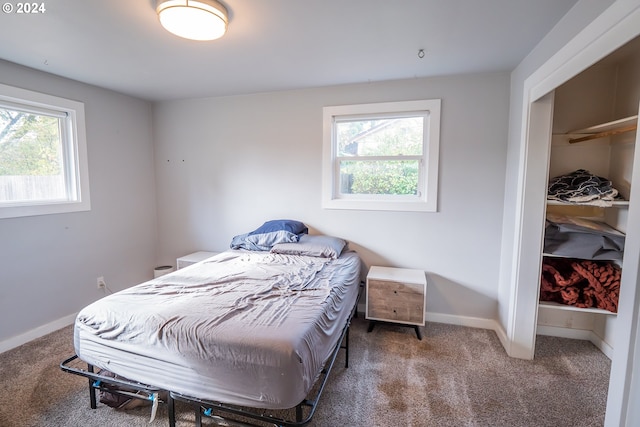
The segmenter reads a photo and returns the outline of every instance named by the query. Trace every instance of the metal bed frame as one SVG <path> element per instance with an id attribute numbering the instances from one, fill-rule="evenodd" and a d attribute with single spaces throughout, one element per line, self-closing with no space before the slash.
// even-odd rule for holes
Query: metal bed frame
<path id="1" fill-rule="evenodd" d="M 202 427 L 202 416 L 229 420 L 239 425 L 256 426 L 261 427 L 257 424 L 250 424 L 233 418 L 235 416 L 270 424 L 279 427 L 294 427 L 303 426 L 310 422 L 315 412 L 316 408 L 340 349 L 345 349 L 345 368 L 348 368 L 349 356 L 349 330 L 352 318 L 357 318 L 357 309 L 363 288 L 362 281 L 353 307 L 342 330 L 341 335 L 314 385 L 316 390 L 312 397 L 308 396 L 294 408 L 288 409 L 295 409 L 295 421 L 267 414 L 278 410 L 265 409 L 260 412 L 254 408 L 245 408 L 220 402 L 210 401 L 180 394 L 169 390 L 165 390 L 149 385 L 125 379 L 106 376 L 95 372 L 93 365 L 87 363 L 87 370 L 69 365 L 80 358 L 75 354 L 60 363 L 60 367 L 63 371 L 88 378 L 90 406 L 92 410 L 97 408 L 96 390 L 100 390 L 137 399 L 152 401 L 152 421 L 155 416 L 155 409 L 159 403 L 168 405 L 169 427 L 175 427 L 175 401 L 185 402 L 194 406 L 195 411 L 196 427 Z M 166 393 L 166 401 L 160 398 L 160 393 Z M 217 414 L 231 415 L 232 419 L 223 417 Z"/>
<path id="2" fill-rule="evenodd" d="M 175 427 L 175 416 L 174 403 L 170 394 L 166 391 L 156 387 L 141 383 L 125 379 L 106 376 L 95 372 L 93 365 L 87 363 L 87 370 L 70 365 L 75 361 L 80 359 L 75 354 L 60 363 L 60 367 L 63 371 L 88 378 L 90 407 L 92 409 L 97 409 L 97 404 L 96 391 L 100 390 L 119 395 L 141 400 L 147 400 L 152 402 L 152 405 L 156 406 L 160 403 L 166 403 L 168 407 L 169 418 L 171 427 Z M 160 393 L 166 394 L 166 401 L 161 400 Z"/>

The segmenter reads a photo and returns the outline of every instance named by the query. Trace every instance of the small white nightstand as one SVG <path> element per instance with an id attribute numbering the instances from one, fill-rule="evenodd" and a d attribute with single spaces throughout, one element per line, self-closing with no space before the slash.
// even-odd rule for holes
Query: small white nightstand
<path id="1" fill-rule="evenodd" d="M 181 257 L 177 259 L 177 269 L 183 268 L 218 254 L 219 252 L 198 251 Z"/>
<path id="2" fill-rule="evenodd" d="M 370 320 L 369 333 L 373 330 L 376 321 L 395 323 L 414 327 L 417 337 L 421 340 L 422 336 L 419 326 L 424 326 L 425 322 L 426 290 L 427 283 L 424 271 L 411 269 L 372 266 L 367 276 L 366 287 L 366 313 L 365 318 Z"/>

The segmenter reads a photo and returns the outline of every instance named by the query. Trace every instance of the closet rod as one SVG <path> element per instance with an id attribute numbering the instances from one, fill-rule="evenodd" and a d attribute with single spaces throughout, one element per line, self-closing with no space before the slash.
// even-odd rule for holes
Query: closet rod
<path id="1" fill-rule="evenodd" d="M 618 134 L 633 131 L 637 129 L 637 124 L 613 130 L 605 131 L 589 135 L 582 137 L 574 138 L 570 138 L 569 141 L 571 144 L 585 141 Z"/>

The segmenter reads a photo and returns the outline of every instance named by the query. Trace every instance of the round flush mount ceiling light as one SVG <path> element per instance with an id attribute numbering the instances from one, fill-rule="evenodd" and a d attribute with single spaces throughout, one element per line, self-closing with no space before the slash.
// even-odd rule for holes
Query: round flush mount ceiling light
<path id="1" fill-rule="evenodd" d="M 228 23 L 228 14 L 226 8 L 216 0 L 157 0 L 156 9 L 161 25 L 168 31 L 178 36 L 189 39 L 203 41 L 210 40 L 214 40 L 221 37 L 225 34 Z"/>

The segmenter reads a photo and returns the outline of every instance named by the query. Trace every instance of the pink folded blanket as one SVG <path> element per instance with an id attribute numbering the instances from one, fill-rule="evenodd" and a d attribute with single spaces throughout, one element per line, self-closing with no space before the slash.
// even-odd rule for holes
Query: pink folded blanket
<path id="1" fill-rule="evenodd" d="M 554 258 L 544 257 L 542 268 L 540 301 L 551 301 L 583 308 L 595 307 L 617 313 L 621 273 L 620 269 L 615 263 L 608 261 L 595 261 L 564 258 Z"/>

